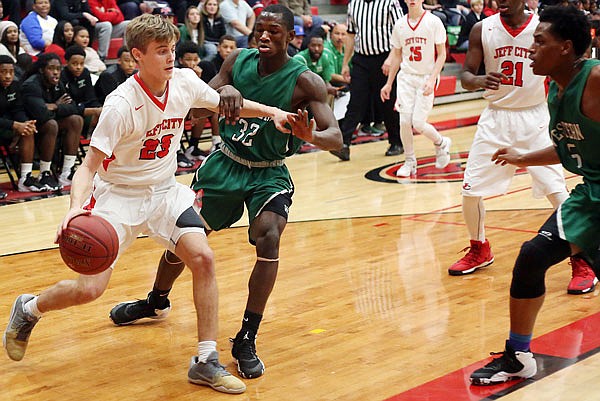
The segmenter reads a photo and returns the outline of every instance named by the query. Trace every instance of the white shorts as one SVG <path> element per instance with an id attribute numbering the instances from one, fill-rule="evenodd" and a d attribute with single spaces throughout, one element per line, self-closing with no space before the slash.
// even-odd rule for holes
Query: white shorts
<path id="1" fill-rule="evenodd" d="M 488 196 L 506 193 L 516 170 L 515 166 L 509 165 L 503 166 L 497 165 L 491 161 L 491 157 L 499 148 L 510 147 L 521 153 L 525 153 L 545 148 L 552 145 L 548 129 L 549 121 L 548 106 L 544 103 L 528 109 L 511 110 L 486 107 L 480 117 L 474 139 L 470 150 L 464 175 L 462 194 L 466 196 Z M 533 197 L 540 198 L 555 193 L 565 191 L 566 185 L 561 164 L 546 166 L 536 166 L 526 167 L 532 178 Z"/>
<path id="2" fill-rule="evenodd" d="M 179 183 L 172 177 L 159 184 L 152 186 L 138 186 L 118 185 L 102 180 L 97 174 L 94 180 L 94 188 L 89 203 L 92 214 L 102 217 L 108 221 L 115 229 L 119 238 L 119 255 L 130 246 L 140 233 L 146 234 L 164 247 L 173 252 L 179 239 L 183 234 L 191 232 L 204 232 L 203 227 L 178 227 L 176 223 L 180 216 L 195 203 L 195 194 L 191 188 Z M 195 209 L 198 219 L 198 224 L 201 225 L 201 221 Z"/>
<path id="3" fill-rule="evenodd" d="M 412 114 L 413 120 L 426 121 L 428 116 L 432 109 L 434 100 L 434 92 L 427 96 L 423 96 L 423 87 L 430 75 L 407 74 L 400 71 L 397 76 L 397 93 L 396 108 L 399 113 Z"/>

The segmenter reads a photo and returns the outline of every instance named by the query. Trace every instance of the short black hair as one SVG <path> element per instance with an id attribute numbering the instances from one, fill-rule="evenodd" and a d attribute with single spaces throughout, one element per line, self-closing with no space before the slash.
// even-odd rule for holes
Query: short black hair
<path id="1" fill-rule="evenodd" d="M 324 40 L 322 41 L 325 41 L 327 37 L 327 32 L 326 34 L 325 30 L 320 27 L 318 29 L 314 30 L 315 31 L 311 33 L 308 39 L 309 43 L 312 38 L 320 38 Z"/>
<path id="2" fill-rule="evenodd" d="M 125 46 L 121 46 L 118 50 L 117 54 L 117 58 L 119 58 L 121 57 L 123 53 L 130 53 L 130 50 Z"/>
<path id="3" fill-rule="evenodd" d="M 540 22 L 546 22 L 550 24 L 550 32 L 563 40 L 570 40 L 573 44 L 576 57 L 582 57 L 591 45 L 591 27 L 586 15 L 576 8 L 572 6 L 551 6 L 544 8 L 540 15 Z"/>
<path id="4" fill-rule="evenodd" d="M 86 57 L 86 54 L 84 48 L 78 45 L 71 45 L 66 49 L 65 54 L 65 60 L 69 61 L 71 57 L 77 55 L 81 56 Z"/>
<path id="5" fill-rule="evenodd" d="M 219 40 L 218 44 L 220 45 L 226 40 L 236 42 L 236 38 L 229 34 L 227 34 L 220 37 Z"/>
<path id="6" fill-rule="evenodd" d="M 266 13 L 281 14 L 282 16 L 282 21 L 286 27 L 288 31 L 294 30 L 294 16 L 291 10 L 285 6 L 278 4 L 273 4 L 264 8 L 259 15 L 258 19 L 262 13 Z"/>
<path id="7" fill-rule="evenodd" d="M 176 51 L 177 55 L 177 58 L 183 58 L 185 54 L 190 53 L 200 54 L 199 53 L 199 45 L 194 42 L 189 40 L 179 44 Z"/>
<path id="8" fill-rule="evenodd" d="M 15 63 L 15 62 L 10 56 L 6 55 L 0 55 L 0 64 L 10 64 L 14 65 Z"/>

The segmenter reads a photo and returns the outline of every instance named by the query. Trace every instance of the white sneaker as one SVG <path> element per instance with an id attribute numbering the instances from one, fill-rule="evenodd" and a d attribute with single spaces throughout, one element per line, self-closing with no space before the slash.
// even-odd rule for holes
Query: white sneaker
<path id="1" fill-rule="evenodd" d="M 417 174 L 417 164 L 416 159 L 412 158 L 407 158 L 404 163 L 396 172 L 396 176 L 401 177 L 409 177 Z"/>
<path id="2" fill-rule="evenodd" d="M 69 174 L 61 173 L 58 179 L 58 184 L 64 188 L 64 187 L 71 186 L 72 182 L 72 180 L 68 177 L 72 177 L 71 174 Z"/>
<path id="3" fill-rule="evenodd" d="M 31 173 L 27 173 L 26 177 L 21 177 L 18 182 L 18 192 L 41 192 L 43 187 L 39 184 L 38 180 L 33 177 Z"/>
<path id="4" fill-rule="evenodd" d="M 192 161 L 196 161 L 197 160 L 201 161 L 205 159 L 206 158 L 206 154 L 199 149 L 198 149 L 194 146 L 189 146 L 184 153 L 187 158 Z"/>
<path id="5" fill-rule="evenodd" d="M 439 146 L 435 146 L 436 152 L 436 158 L 435 167 L 438 169 L 442 169 L 446 167 L 449 163 L 451 158 L 450 153 L 450 147 L 452 142 L 449 137 L 442 137 L 442 144 Z"/>

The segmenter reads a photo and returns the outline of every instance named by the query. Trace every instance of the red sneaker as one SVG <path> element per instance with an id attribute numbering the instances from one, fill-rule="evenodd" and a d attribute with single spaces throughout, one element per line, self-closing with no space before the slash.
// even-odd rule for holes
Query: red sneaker
<path id="1" fill-rule="evenodd" d="M 469 274 L 480 268 L 485 267 L 493 263 L 494 259 L 489 242 L 486 238 L 485 242 L 470 240 L 471 246 L 463 249 L 462 251 L 469 249 L 469 252 L 462 258 L 451 266 L 448 270 L 450 275 L 456 276 Z"/>
<path id="2" fill-rule="evenodd" d="M 569 263 L 572 268 L 572 278 L 568 286 L 567 292 L 570 294 L 584 294 L 593 291 L 598 280 L 590 266 L 583 258 L 576 256 L 572 256 Z"/>

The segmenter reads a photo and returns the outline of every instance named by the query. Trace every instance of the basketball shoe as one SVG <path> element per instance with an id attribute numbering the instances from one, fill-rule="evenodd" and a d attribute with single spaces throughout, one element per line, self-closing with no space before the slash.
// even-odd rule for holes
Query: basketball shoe
<path id="1" fill-rule="evenodd" d="M 32 173 L 27 173 L 26 177 L 21 177 L 18 182 L 18 192 L 38 192 L 42 191 L 42 187 L 40 183 L 30 174 Z"/>
<path id="2" fill-rule="evenodd" d="M 587 293 L 593 291 L 598 280 L 590 266 L 585 259 L 577 256 L 572 256 L 569 263 L 572 268 L 572 278 L 567 289 L 567 293 L 576 295 Z"/>
<path id="3" fill-rule="evenodd" d="M 50 171 L 45 171 L 40 174 L 38 183 L 42 191 L 58 191 L 61 187 L 56 179 Z"/>
<path id="4" fill-rule="evenodd" d="M 3 344 L 10 359 L 15 361 L 19 361 L 23 359 L 28 344 L 28 340 L 32 330 L 40 319 L 30 315 L 24 311 L 23 307 L 25 303 L 34 298 L 34 295 L 28 294 L 21 294 L 16 299 L 13 305 L 8 325 L 3 337 Z"/>
<path id="5" fill-rule="evenodd" d="M 470 379 L 471 383 L 475 385 L 488 385 L 506 382 L 508 380 L 521 378 L 526 379 L 534 376 L 537 372 L 537 365 L 532 353 L 530 352 L 515 351 L 509 345 L 507 341 L 504 352 L 491 354 L 496 355 L 501 354 L 502 356 L 491 361 L 482 368 L 478 369 L 471 374 Z"/>
<path id="6" fill-rule="evenodd" d="M 127 325 L 132 324 L 141 319 L 146 318 L 161 320 L 166 318 L 170 310 L 170 302 L 167 298 L 165 307 L 161 309 L 155 308 L 155 305 L 150 302 L 150 292 L 147 298 L 143 300 L 129 301 L 120 303 L 110 310 L 110 317 L 114 324 L 119 325 Z"/>
<path id="7" fill-rule="evenodd" d="M 467 254 L 448 269 L 449 274 L 455 276 L 469 274 L 480 268 L 485 267 L 493 263 L 494 259 L 489 242 L 486 238 L 485 242 L 470 240 L 471 246 L 463 249 L 462 251 L 469 250 Z"/>
<path id="8" fill-rule="evenodd" d="M 264 373 L 265 367 L 263 363 L 256 354 L 256 347 L 255 343 L 256 339 L 256 335 L 250 331 L 244 330 L 246 331 L 240 331 L 234 339 L 230 339 L 232 346 L 232 355 L 236 362 L 239 375 L 244 378 L 248 379 L 260 377 Z"/>
<path id="9" fill-rule="evenodd" d="M 192 161 L 201 161 L 205 159 L 208 154 L 208 152 L 206 152 L 196 146 L 189 146 L 184 153 L 187 158 Z"/>
<path id="10" fill-rule="evenodd" d="M 226 370 L 224 366 L 218 362 L 218 351 L 213 351 L 207 359 L 206 363 L 198 362 L 198 356 L 191 357 L 190 367 L 188 373 L 188 379 L 191 383 L 209 386 L 217 391 L 233 394 L 243 393 L 246 389 L 245 384 Z"/>
<path id="11" fill-rule="evenodd" d="M 417 162 L 415 158 L 408 158 L 408 156 L 405 160 L 404 164 L 396 171 L 396 176 L 401 177 L 406 177 L 415 176 L 417 173 Z"/>
<path id="12" fill-rule="evenodd" d="M 435 146 L 436 155 L 436 159 L 435 166 L 438 169 L 442 169 L 446 167 L 449 163 L 451 158 L 450 153 L 450 149 L 452 141 L 449 137 L 442 137 L 442 142 L 439 146 Z"/>

